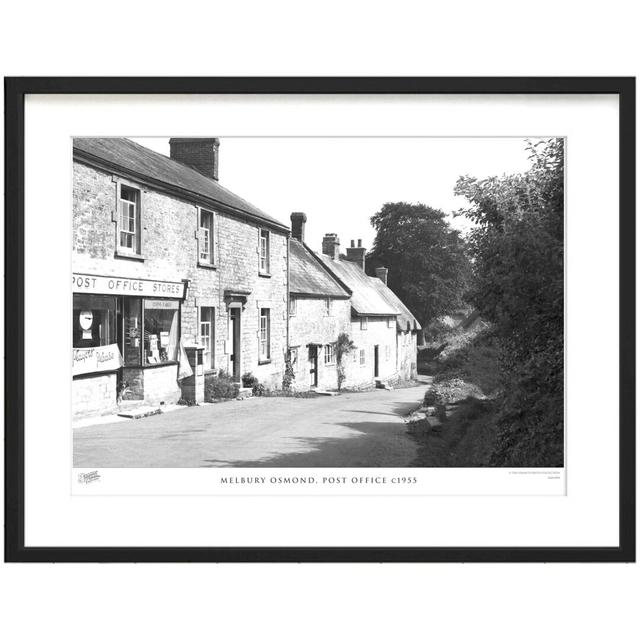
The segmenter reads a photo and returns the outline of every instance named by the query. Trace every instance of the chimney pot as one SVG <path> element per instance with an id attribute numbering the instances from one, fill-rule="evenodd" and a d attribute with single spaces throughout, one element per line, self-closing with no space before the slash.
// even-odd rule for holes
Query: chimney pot
<path id="1" fill-rule="evenodd" d="M 387 284 L 388 269 L 385 267 L 379 267 L 375 269 L 376 273 L 376 275 L 386 286 Z"/>
<path id="2" fill-rule="evenodd" d="M 291 231 L 292 237 L 296 239 L 302 243 L 304 243 L 305 228 L 305 224 L 307 220 L 306 214 L 302 212 L 292 212 L 290 217 L 291 221 Z"/>
<path id="3" fill-rule="evenodd" d="M 352 248 L 355 247 L 355 240 L 351 240 L 351 245 L 350 245 Z"/>
<path id="4" fill-rule="evenodd" d="M 322 243 L 322 253 L 327 256 L 334 260 L 339 260 L 339 251 L 340 243 L 337 234 L 333 233 L 327 233 L 324 237 Z"/>
<path id="5" fill-rule="evenodd" d="M 172 138 L 169 140 L 170 148 L 170 157 L 175 160 L 192 168 L 211 179 L 218 180 L 219 145 L 220 143 L 218 138 Z"/>
<path id="6" fill-rule="evenodd" d="M 346 256 L 347 260 L 357 263 L 360 268 L 364 271 L 365 269 L 365 259 L 366 249 L 362 247 L 362 243 L 360 239 L 358 242 L 358 246 L 356 248 L 354 241 L 351 242 L 351 246 L 347 248 L 346 252 Z"/>

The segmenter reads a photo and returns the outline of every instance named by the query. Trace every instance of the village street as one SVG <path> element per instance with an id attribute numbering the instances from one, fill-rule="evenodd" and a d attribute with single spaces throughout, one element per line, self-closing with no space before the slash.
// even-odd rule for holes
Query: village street
<path id="1" fill-rule="evenodd" d="M 264 397 L 191 407 L 141 419 L 89 426 L 74 430 L 74 466 L 83 468 L 130 467 L 217 467 L 221 466 L 266 467 L 406 467 L 416 458 L 417 446 L 408 434 L 402 417 L 421 404 L 426 387 L 422 384 L 415 387 L 309 398 Z"/>

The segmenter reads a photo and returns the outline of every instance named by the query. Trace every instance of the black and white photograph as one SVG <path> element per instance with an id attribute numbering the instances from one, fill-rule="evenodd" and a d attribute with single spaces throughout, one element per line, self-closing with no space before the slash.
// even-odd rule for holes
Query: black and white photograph
<path id="1" fill-rule="evenodd" d="M 214 129 L 192 137 L 74 137 L 72 141 L 72 366 L 71 370 L 73 465 L 77 469 L 254 467 L 291 468 L 560 468 L 564 467 L 565 138 L 552 136 L 464 137 L 220 137 Z M 87 483 L 97 478 L 90 473 L 80 478 Z"/>
<path id="2" fill-rule="evenodd" d="M 632 84 L 622 79 L 413 79 L 238 79 L 188 80 L 14 79 L 7 121 L 11 130 L 8 198 L 9 310 L 6 318 L 13 371 L 7 378 L 9 474 L 9 545 L 17 559 L 178 561 L 576 561 L 581 558 L 622 561 L 632 556 L 633 391 L 632 194 Z M 43 325 L 52 339 L 43 350 Z"/>

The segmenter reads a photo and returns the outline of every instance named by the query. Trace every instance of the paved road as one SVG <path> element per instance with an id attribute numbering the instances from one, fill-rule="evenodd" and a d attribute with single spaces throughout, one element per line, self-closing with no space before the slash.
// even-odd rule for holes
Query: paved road
<path id="1" fill-rule="evenodd" d="M 85 427 L 74 430 L 74 466 L 102 468 L 115 467 L 216 467 L 221 466 L 266 467 L 405 467 L 416 457 L 416 444 L 407 434 L 402 417 L 419 406 L 425 390 L 423 384 L 416 387 L 388 391 L 384 390 L 309 398 L 258 398 L 187 408 L 164 414 L 140 419 Z"/>

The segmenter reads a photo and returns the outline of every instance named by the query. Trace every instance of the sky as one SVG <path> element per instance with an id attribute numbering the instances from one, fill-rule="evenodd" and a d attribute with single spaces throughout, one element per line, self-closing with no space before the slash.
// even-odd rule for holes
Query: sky
<path id="1" fill-rule="evenodd" d="M 220 138 L 219 181 L 224 186 L 278 220 L 289 225 L 291 211 L 304 211 L 307 216 L 305 239 L 310 248 L 320 251 L 324 233 L 337 233 L 343 250 L 353 240 L 362 239 L 364 246 L 370 250 L 375 234 L 369 219 L 387 202 L 401 201 L 425 204 L 449 214 L 468 204 L 464 198 L 454 196 L 454 186 L 459 176 L 467 174 L 480 178 L 526 171 L 529 166 L 524 138 L 382 138 L 226 137 Z M 133 141 L 169 156 L 169 138 L 148 138 L 133 138 Z M 470 224 L 464 218 L 451 218 L 452 225 L 465 232 Z"/>

